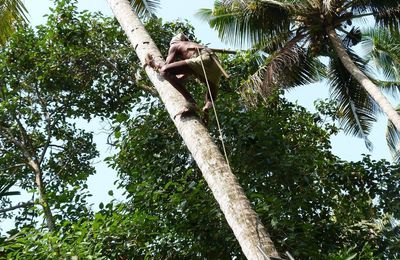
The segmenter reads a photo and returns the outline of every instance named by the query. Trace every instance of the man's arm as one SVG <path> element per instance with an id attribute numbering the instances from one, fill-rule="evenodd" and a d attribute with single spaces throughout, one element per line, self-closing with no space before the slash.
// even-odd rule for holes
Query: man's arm
<path id="1" fill-rule="evenodd" d="M 172 62 L 175 58 L 177 53 L 177 49 L 176 44 L 171 46 L 168 52 L 168 56 L 167 56 L 165 64 L 168 64 Z"/>

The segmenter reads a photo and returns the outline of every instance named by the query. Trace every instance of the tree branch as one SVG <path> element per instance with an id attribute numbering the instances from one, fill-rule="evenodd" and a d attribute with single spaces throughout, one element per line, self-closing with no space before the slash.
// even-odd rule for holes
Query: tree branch
<path id="1" fill-rule="evenodd" d="M 31 159 L 31 155 L 27 149 L 26 148 L 25 144 L 24 144 L 16 139 L 13 135 L 9 128 L 0 125 L 0 130 L 4 133 L 5 133 L 4 135 L 7 140 L 15 145 L 22 150 L 24 157 L 29 160 Z"/>
<path id="2" fill-rule="evenodd" d="M 32 202 L 23 202 L 25 203 L 20 203 L 14 206 L 7 208 L 4 209 L 0 209 L 0 213 L 5 213 L 9 211 L 12 211 L 16 209 L 28 207 L 32 206 L 35 204 Z"/>

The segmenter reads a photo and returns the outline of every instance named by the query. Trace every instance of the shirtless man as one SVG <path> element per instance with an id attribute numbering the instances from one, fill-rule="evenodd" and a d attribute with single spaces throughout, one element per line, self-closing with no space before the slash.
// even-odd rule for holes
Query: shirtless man
<path id="1" fill-rule="evenodd" d="M 210 87 L 210 91 L 207 89 L 205 97 L 205 104 L 202 110 L 203 110 L 206 115 L 208 111 L 212 107 L 217 95 L 218 86 L 222 73 L 217 63 L 218 61 L 216 56 L 204 46 L 190 41 L 183 33 L 179 33 L 171 39 L 168 55 L 164 64 L 156 64 L 150 55 L 146 59 L 146 64 L 160 71 L 161 75 L 171 83 L 185 98 L 189 102 L 195 106 L 196 102 L 190 93 L 186 89 L 183 84 L 184 79 L 189 75 L 193 75 L 207 85 L 202 66 L 202 62 L 206 72 L 208 83 Z M 190 113 L 191 108 L 186 108 L 180 114 Z"/>

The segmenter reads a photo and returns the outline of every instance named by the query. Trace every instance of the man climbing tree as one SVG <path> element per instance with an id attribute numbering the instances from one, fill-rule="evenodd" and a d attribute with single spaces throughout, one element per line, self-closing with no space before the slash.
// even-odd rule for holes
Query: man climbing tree
<path id="1" fill-rule="evenodd" d="M 185 98 L 193 106 L 185 108 L 175 116 L 179 115 L 183 116 L 194 113 L 197 107 L 195 101 L 191 94 L 187 91 L 183 84 L 184 79 L 188 76 L 192 75 L 203 82 L 207 87 L 205 98 L 205 104 L 202 110 L 207 121 L 208 115 L 208 110 L 213 107 L 213 103 L 216 98 L 219 83 L 223 70 L 215 54 L 209 49 L 204 46 L 194 42 L 189 41 L 188 37 L 182 33 L 179 33 L 172 38 L 170 42 L 170 46 L 167 58 L 165 63 L 156 63 L 150 54 L 146 56 L 146 64 L 155 69 L 160 71 L 161 75 L 171 83 Z"/>

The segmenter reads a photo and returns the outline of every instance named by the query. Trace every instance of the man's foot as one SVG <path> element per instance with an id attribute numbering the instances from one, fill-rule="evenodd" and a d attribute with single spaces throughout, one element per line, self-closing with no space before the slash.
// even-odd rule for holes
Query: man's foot
<path id="1" fill-rule="evenodd" d="M 204 111 L 202 112 L 208 113 L 208 110 L 212 108 L 213 106 L 212 102 L 211 101 L 207 101 L 202 110 Z"/>

